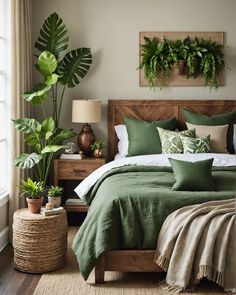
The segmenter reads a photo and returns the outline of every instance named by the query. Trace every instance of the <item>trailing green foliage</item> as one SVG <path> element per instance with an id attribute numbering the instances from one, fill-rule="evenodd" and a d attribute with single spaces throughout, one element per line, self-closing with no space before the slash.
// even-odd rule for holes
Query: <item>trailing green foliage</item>
<path id="1" fill-rule="evenodd" d="M 175 63 L 181 60 L 184 60 L 186 66 L 186 70 L 185 72 L 186 78 L 195 78 L 200 75 L 204 76 L 205 86 L 212 88 L 218 89 L 218 83 L 217 79 L 220 72 L 225 66 L 223 49 L 223 45 L 217 43 L 210 40 L 199 39 L 197 38 L 191 39 L 188 37 L 183 40 L 172 41 L 167 39 L 160 40 L 155 37 L 152 39 L 145 37 L 145 43 L 141 45 L 141 62 L 139 68 L 144 70 L 144 74 L 149 84 L 150 88 L 154 88 L 157 86 L 162 87 L 168 79 L 174 67 Z"/>

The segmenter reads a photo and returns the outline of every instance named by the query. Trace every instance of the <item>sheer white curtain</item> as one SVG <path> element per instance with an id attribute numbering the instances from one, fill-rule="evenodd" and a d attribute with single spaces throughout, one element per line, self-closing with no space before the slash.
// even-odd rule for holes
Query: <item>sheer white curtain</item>
<path id="1" fill-rule="evenodd" d="M 32 83 L 32 48 L 31 33 L 32 11 L 32 0 L 11 0 L 11 59 L 12 63 L 11 74 L 11 118 L 30 117 L 31 110 L 30 109 L 29 104 L 24 103 L 21 97 L 21 94 L 26 91 L 31 89 Z M 24 201 L 19 199 L 19 191 L 16 185 L 20 183 L 20 179 L 24 176 L 23 171 L 18 168 L 15 168 L 13 164 L 11 167 L 11 178 L 9 198 L 9 219 L 10 227 L 11 229 L 13 215 L 16 210 L 23 206 Z M 24 151 L 24 144 L 19 132 L 15 130 L 12 125 L 12 138 L 11 142 L 12 146 L 11 153 L 12 163 L 15 157 Z M 10 237 L 11 239 L 11 232 Z"/>

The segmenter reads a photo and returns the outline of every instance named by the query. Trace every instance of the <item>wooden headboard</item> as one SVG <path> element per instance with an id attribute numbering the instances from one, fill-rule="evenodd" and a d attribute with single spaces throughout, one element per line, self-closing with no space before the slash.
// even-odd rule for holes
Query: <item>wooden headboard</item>
<path id="1" fill-rule="evenodd" d="M 232 111 L 236 111 L 236 100 L 134 100 L 130 99 L 128 100 L 108 100 L 108 155 L 109 161 L 114 159 L 114 157 L 117 152 L 117 137 L 115 133 L 114 126 L 120 124 L 124 124 L 123 117 L 127 116 L 148 121 L 151 121 L 163 119 L 167 119 L 173 117 L 177 117 L 179 124 L 179 130 L 185 129 L 185 125 L 183 116 L 181 110 L 182 108 L 186 108 L 191 111 L 208 115 L 213 115 Z"/>

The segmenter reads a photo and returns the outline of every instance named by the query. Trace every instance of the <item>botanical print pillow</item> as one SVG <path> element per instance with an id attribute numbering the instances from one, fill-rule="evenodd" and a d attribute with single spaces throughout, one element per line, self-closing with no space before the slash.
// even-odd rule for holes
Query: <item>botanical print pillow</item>
<path id="1" fill-rule="evenodd" d="M 187 154 L 202 153 L 209 153 L 211 152 L 210 143 L 210 135 L 206 136 L 193 138 L 191 137 L 181 136 L 181 138 L 183 146 L 183 152 Z"/>
<path id="2" fill-rule="evenodd" d="M 183 146 L 182 141 L 180 137 L 182 134 L 182 136 L 193 137 L 195 136 L 195 129 L 186 130 L 179 132 L 171 131 L 158 127 L 157 128 L 160 137 L 162 148 L 162 153 L 165 154 L 170 154 L 177 153 L 175 154 L 183 153 Z"/>

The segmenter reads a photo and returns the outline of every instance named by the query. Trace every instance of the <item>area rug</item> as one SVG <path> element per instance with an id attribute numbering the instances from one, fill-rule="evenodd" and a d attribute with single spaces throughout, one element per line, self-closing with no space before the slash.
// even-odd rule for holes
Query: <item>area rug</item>
<path id="1" fill-rule="evenodd" d="M 41 278 L 33 295 L 166 295 L 170 293 L 162 289 L 158 284 L 159 281 L 163 279 L 163 274 L 153 273 L 129 273 L 107 272 L 105 274 L 105 283 L 101 285 L 94 285 L 94 273 L 91 274 L 87 282 L 84 281 L 79 271 L 76 259 L 71 249 L 72 240 L 78 229 L 77 227 L 72 227 L 69 229 L 68 242 L 68 248 L 67 263 L 65 267 L 58 271 L 50 273 L 44 274 Z M 197 290 L 193 293 L 186 292 L 185 294 L 203 295 L 210 294 L 214 295 L 217 294 L 225 294 L 222 289 L 213 284 L 211 284 L 205 281 L 198 286 Z"/>

